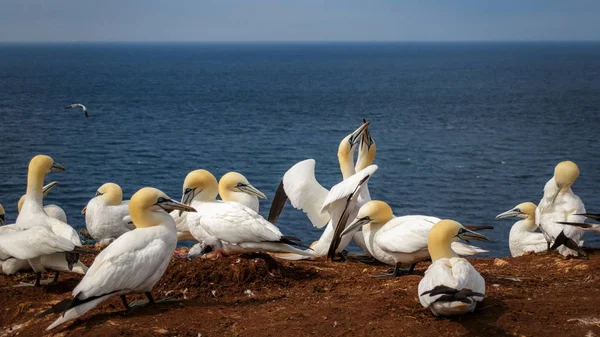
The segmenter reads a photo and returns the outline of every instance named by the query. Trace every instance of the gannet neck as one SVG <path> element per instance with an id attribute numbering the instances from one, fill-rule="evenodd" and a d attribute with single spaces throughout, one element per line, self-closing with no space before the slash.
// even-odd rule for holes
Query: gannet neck
<path id="1" fill-rule="evenodd" d="M 355 174 L 354 161 L 353 155 L 356 147 L 355 145 L 351 145 L 350 140 L 352 135 L 349 135 L 340 142 L 338 149 L 338 159 L 341 172 L 344 180 Z"/>
<path id="2" fill-rule="evenodd" d="M 106 204 L 111 205 L 118 205 L 122 203 L 123 197 L 123 193 L 121 188 L 118 184 L 109 182 L 104 184 L 98 189 L 98 193 L 100 194 L 102 199 L 104 200 Z"/>
<path id="3" fill-rule="evenodd" d="M 144 187 L 134 194 L 131 199 L 129 205 L 129 210 L 132 221 L 137 228 L 143 228 L 164 225 L 171 223 L 174 228 L 175 224 L 172 218 L 160 205 L 162 203 L 171 199 L 159 190 L 149 187 Z"/>
<path id="4" fill-rule="evenodd" d="M 451 248 L 451 243 L 461 227 L 463 227 L 458 223 L 451 220 L 442 220 L 433 226 L 428 235 L 428 248 L 430 256 L 433 262 L 443 258 L 446 258 L 459 257 Z"/>
<path id="5" fill-rule="evenodd" d="M 17 210 L 19 214 L 20 213 L 22 209 L 22 207 L 26 198 L 26 195 L 22 195 L 18 202 L 17 206 Z"/>
<path id="6" fill-rule="evenodd" d="M 28 170 L 27 189 L 27 195 L 31 197 L 36 197 L 40 200 L 42 199 L 42 195 L 43 183 L 46 173 L 51 169 L 53 163 L 53 159 L 48 156 L 44 155 L 36 155 L 30 162 Z"/>
<path id="7" fill-rule="evenodd" d="M 373 163 L 376 153 L 376 146 L 374 140 L 370 146 L 364 142 L 361 142 L 358 152 L 357 162 L 355 167 L 355 171 L 358 172 L 369 166 Z"/>
<path id="8" fill-rule="evenodd" d="M 5 210 L 2 205 L 1 203 L 0 205 L 0 215 L 5 215 Z"/>

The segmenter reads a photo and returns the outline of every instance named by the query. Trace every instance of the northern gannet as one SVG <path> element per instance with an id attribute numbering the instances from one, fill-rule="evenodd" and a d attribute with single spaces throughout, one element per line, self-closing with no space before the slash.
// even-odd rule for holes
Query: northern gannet
<path id="1" fill-rule="evenodd" d="M 59 220 L 67 224 L 67 219 L 66 212 L 59 206 L 52 204 L 48 205 L 44 205 L 44 211 L 47 215 L 51 217 Z M 49 192 L 56 186 L 58 185 L 58 181 L 54 181 L 42 187 L 42 194 L 45 198 Z M 20 213 L 24 203 L 26 195 L 22 195 L 17 204 L 17 209 L 18 213 Z"/>
<path id="2" fill-rule="evenodd" d="M 279 229 L 250 208 L 236 202 L 215 200 L 218 193 L 218 184 L 216 178 L 209 172 L 205 170 L 196 170 L 189 173 L 184 182 L 184 194 L 182 198 L 183 203 L 189 203 L 198 212 L 188 214 L 187 223 L 190 233 L 200 242 L 209 242 L 213 247 L 219 245 L 219 241 L 225 244 L 237 245 L 247 252 L 288 252 L 304 254 L 301 250 L 292 247 L 292 245 L 301 246 L 296 238 L 283 235 Z"/>
<path id="3" fill-rule="evenodd" d="M 361 207 L 352 223 L 347 226 L 342 235 L 352 232 L 358 228 L 362 227 L 362 231 L 367 248 L 373 257 L 381 262 L 394 266 L 394 270 L 390 273 L 377 275 L 373 277 L 399 276 L 405 273 L 411 274 L 417 263 L 429 257 L 427 241 L 430 230 L 441 220 L 435 217 L 420 215 L 411 215 L 395 217 L 391 208 L 387 203 L 377 200 L 373 200 L 366 203 Z M 462 255 L 471 255 L 487 251 L 459 242 L 451 242 L 452 247 Z M 410 268 L 407 272 L 400 269 L 401 264 L 410 264 Z"/>
<path id="4" fill-rule="evenodd" d="M 78 260 L 78 253 L 85 251 L 80 249 L 81 242 L 77 233 L 71 226 L 46 214 L 43 208 L 43 180 L 48 171 L 65 171 L 64 167 L 57 165 L 51 157 L 44 155 L 37 155 L 30 162 L 28 172 L 27 191 L 22 210 L 19 214 L 15 225 L 16 231 L 0 234 L 0 259 L 7 257 L 12 257 L 23 260 L 28 260 L 37 277 L 34 285 L 40 285 L 41 273 L 46 270 L 41 260 L 41 256 L 57 253 L 67 253 L 69 267 Z"/>
<path id="5" fill-rule="evenodd" d="M 123 193 L 121 187 L 115 183 L 104 183 L 97 191 L 95 197 L 90 200 L 87 205 L 81 212 L 85 214 L 86 226 L 88 232 L 94 240 L 101 244 L 107 244 L 123 234 L 135 228 L 130 222 L 129 211 L 129 201 L 123 201 Z"/>
<path id="6" fill-rule="evenodd" d="M 236 172 L 228 172 L 220 178 L 218 185 L 218 189 L 219 195 L 223 201 L 237 202 L 244 205 L 249 208 L 258 213 L 259 211 L 259 202 L 258 198 L 267 199 L 266 195 L 257 189 L 249 183 L 245 176 Z"/>
<path id="7" fill-rule="evenodd" d="M 539 232 L 536 232 L 537 227 L 535 223 L 535 215 L 537 206 L 529 201 L 518 205 L 511 209 L 496 216 L 496 219 L 501 219 L 513 217 L 523 218 L 523 220 L 517 221 L 511 228 L 509 235 L 509 247 L 512 257 L 516 257 L 521 256 L 528 252 L 541 252 L 547 250 L 547 242 L 543 234 Z"/>
<path id="8" fill-rule="evenodd" d="M 474 311 L 477 301 L 482 301 L 485 295 L 485 282 L 483 278 L 466 259 L 460 257 L 452 250 L 451 245 L 455 238 L 466 240 L 487 240 L 487 237 L 464 228 L 460 223 L 450 220 L 442 220 L 435 224 L 428 234 L 428 248 L 432 261 L 418 287 L 418 293 L 420 302 L 425 308 L 429 307 L 435 316 L 454 316 Z"/>
<path id="9" fill-rule="evenodd" d="M 86 118 L 90 117 L 88 115 L 88 113 L 86 108 L 83 104 L 75 103 L 76 104 L 72 104 L 64 108 L 66 109 L 70 109 L 78 107 L 81 107 L 84 113 Z"/>
<path id="10" fill-rule="evenodd" d="M 571 187 L 579 175 L 579 169 L 577 165 L 571 161 L 563 161 L 556 165 L 554 172 L 554 177 L 547 182 L 544 188 L 544 196 L 540 201 L 536 210 L 535 219 L 536 224 L 544 235 L 549 250 L 557 249 L 563 256 L 573 255 L 586 257 L 588 255 L 579 247 L 581 237 L 583 236 L 584 230 L 578 227 L 561 225 L 560 222 L 573 222 L 577 223 L 584 222 L 585 217 L 577 214 L 585 213 L 585 208 L 583 203 L 578 196 L 573 193 Z"/>
<path id="11" fill-rule="evenodd" d="M 73 298 L 64 300 L 38 316 L 42 317 L 51 313 L 62 314 L 59 318 L 46 329 L 49 330 L 69 320 L 75 319 L 102 302 L 113 296 L 120 296 L 124 305 L 129 309 L 125 295 L 135 293 L 143 293 L 147 296 L 150 303 L 154 303 L 151 293 L 153 287 L 160 279 L 166 270 L 177 243 L 175 223 L 167 211 L 178 210 L 193 212 L 193 208 L 172 200 L 160 190 L 150 187 L 146 187 L 141 189 L 132 196 L 129 206 L 131 218 L 136 228 L 120 236 L 99 254 L 85 276 L 72 292 Z"/>

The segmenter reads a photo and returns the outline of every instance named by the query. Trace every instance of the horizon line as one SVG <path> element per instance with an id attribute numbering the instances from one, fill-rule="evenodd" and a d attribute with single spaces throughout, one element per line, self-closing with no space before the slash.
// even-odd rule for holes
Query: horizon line
<path id="1" fill-rule="evenodd" d="M 0 44 L 57 44 L 61 43 L 64 44 L 107 43 L 151 43 L 162 44 L 175 43 L 234 44 L 264 44 L 268 43 L 279 44 L 306 43 L 403 43 L 538 43 L 542 42 L 551 43 L 581 43 L 600 42 L 600 39 L 557 40 L 544 39 L 536 40 L 477 40 L 472 40 L 467 39 L 463 40 L 174 40 L 170 41 L 160 40 L 70 40 L 53 40 L 43 41 L 27 40 L 23 41 L 13 40 L 0 40 Z"/>

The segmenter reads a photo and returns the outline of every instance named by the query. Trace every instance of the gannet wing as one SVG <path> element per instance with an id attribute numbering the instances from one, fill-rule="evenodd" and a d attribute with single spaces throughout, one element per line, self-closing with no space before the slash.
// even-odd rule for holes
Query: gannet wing
<path id="1" fill-rule="evenodd" d="M 269 223 L 276 223 L 288 197 L 294 208 L 301 210 L 306 213 L 314 227 L 321 228 L 326 225 L 330 218 L 329 213 L 321 211 L 321 207 L 329 192 L 315 179 L 315 167 L 316 163 L 314 159 L 307 159 L 296 164 L 289 169 L 284 175 L 281 181 L 272 203 L 268 218 Z"/>
<path id="2" fill-rule="evenodd" d="M 24 260 L 31 259 L 44 255 L 60 252 L 69 252 L 75 250 L 75 245 L 72 241 L 55 234 L 48 228 L 44 226 L 36 226 L 26 230 L 10 232 L 0 235 L 0 251 L 18 259 Z"/>
<path id="3" fill-rule="evenodd" d="M 82 245 L 79 235 L 75 229 L 69 225 L 57 219 L 53 218 L 48 218 L 48 223 L 52 231 L 55 235 L 59 236 L 71 241 L 75 246 L 81 247 Z"/>
<path id="4" fill-rule="evenodd" d="M 335 202 L 346 198 L 357 191 L 357 188 L 363 184 L 372 174 L 374 174 L 378 167 L 377 165 L 371 165 L 360 171 L 348 178 L 332 187 L 325 199 L 321 207 L 321 212 L 327 212 L 330 206 Z"/>
<path id="5" fill-rule="evenodd" d="M 418 216 L 403 216 L 394 218 L 380 229 L 375 236 L 378 245 L 383 249 L 390 252 L 410 254 L 427 248 L 427 238 L 430 230 L 440 219 L 434 217 Z"/>

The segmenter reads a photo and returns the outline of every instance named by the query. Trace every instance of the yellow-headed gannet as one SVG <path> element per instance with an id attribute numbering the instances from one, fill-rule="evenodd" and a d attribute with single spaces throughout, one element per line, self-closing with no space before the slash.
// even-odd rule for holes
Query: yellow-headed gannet
<path id="1" fill-rule="evenodd" d="M 145 293 L 150 303 L 154 303 L 151 293 L 152 288 L 160 279 L 166 270 L 177 243 L 175 223 L 172 218 L 167 212 L 174 210 L 193 212 L 193 208 L 172 200 L 160 190 L 150 187 L 146 187 L 141 189 L 132 196 L 129 206 L 131 218 L 136 228 L 120 236 L 99 254 L 85 276 L 72 292 L 73 298 L 62 301 L 39 316 L 44 316 L 50 313 L 62 314 L 59 318 L 46 329 L 49 330 L 69 320 L 75 319 L 102 302 L 113 296 L 120 296 L 124 305 L 129 309 L 125 295 L 133 293 Z"/>
<path id="2" fill-rule="evenodd" d="M 85 214 L 86 226 L 88 232 L 94 240 L 101 244 L 107 244 L 123 234 L 135 228 L 130 222 L 129 211 L 129 201 L 123 201 L 123 193 L 121 188 L 118 184 L 109 182 L 102 185 L 97 191 L 95 197 L 90 200 L 87 205 L 81 212 Z"/>
<path id="3" fill-rule="evenodd" d="M 67 224 L 67 219 L 66 212 L 59 206 L 52 204 L 48 205 L 44 205 L 44 211 L 47 215 L 51 217 L 59 220 Z M 46 197 L 49 192 L 56 186 L 58 185 L 58 181 L 53 181 L 42 188 L 43 197 Z M 24 203 L 26 195 L 22 195 L 17 204 L 17 209 L 18 213 L 20 213 Z"/>
<path id="4" fill-rule="evenodd" d="M 84 113 L 86 118 L 90 117 L 88 115 L 88 113 L 86 108 L 83 104 L 75 103 L 76 104 L 72 104 L 64 108 L 66 109 L 70 109 L 78 107 L 81 107 Z"/>
<path id="5" fill-rule="evenodd" d="M 584 222 L 585 217 L 577 214 L 585 213 L 585 208 L 583 203 L 578 196 L 573 193 L 571 187 L 579 175 L 579 169 L 577 165 L 571 161 L 563 161 L 556 165 L 554 172 L 554 177 L 547 182 L 544 188 L 544 196 L 540 201 L 536 210 L 535 222 L 540 229 L 548 243 L 548 249 L 552 250 L 556 249 L 564 256 L 572 255 L 576 256 L 580 255 L 586 258 L 587 254 L 579 247 L 581 238 L 585 230 L 572 226 L 566 226 L 558 222 Z"/>
<path id="6" fill-rule="evenodd" d="M 229 172 L 223 175 L 219 181 L 218 186 L 219 195 L 223 201 L 237 202 L 244 205 L 249 208 L 258 213 L 259 211 L 259 202 L 258 198 L 267 199 L 266 195 L 257 189 L 249 183 L 245 176 L 236 172 Z"/>
<path id="7" fill-rule="evenodd" d="M 190 233 L 200 242 L 210 241 L 213 247 L 218 246 L 220 241 L 226 244 L 236 245 L 242 248 L 246 252 L 287 252 L 304 254 L 301 250 L 295 248 L 290 245 L 301 246 L 296 238 L 283 235 L 277 227 L 267 221 L 260 215 L 244 205 L 234 202 L 215 200 L 218 193 L 218 184 L 216 178 L 209 172 L 205 170 L 196 170 L 189 173 L 184 182 L 184 194 L 182 199 L 183 203 L 189 204 L 196 209 L 197 213 L 188 213 L 187 222 Z"/>
<path id="8" fill-rule="evenodd" d="M 394 266 L 393 272 L 373 276 L 378 277 L 399 276 L 405 273 L 411 274 L 417 263 L 429 257 L 429 252 L 427 248 L 427 240 L 429 232 L 440 219 L 435 217 L 420 215 L 411 215 L 395 217 L 389 205 L 382 201 L 374 200 L 366 203 L 361 207 L 353 222 L 347 226 L 342 235 L 353 231 L 362 226 L 362 231 L 367 248 L 373 257 L 381 262 Z M 451 242 L 452 247 L 462 255 L 471 255 L 487 251 L 459 242 Z M 410 268 L 407 272 L 400 269 L 400 264 L 410 264 Z"/>
<path id="9" fill-rule="evenodd" d="M 421 303 L 425 308 L 429 307 L 435 316 L 450 316 L 461 315 L 474 310 L 477 301 L 482 301 L 485 295 L 485 282 L 483 278 L 466 259 L 460 257 L 452 250 L 451 245 L 455 238 L 466 240 L 487 240 L 487 237 L 469 230 L 456 221 L 448 220 L 440 220 L 428 233 L 428 248 L 432 261 L 418 287 L 418 294 Z"/>
<path id="10" fill-rule="evenodd" d="M 537 227 L 535 223 L 535 215 L 537 206 L 529 201 L 518 205 L 511 209 L 496 216 L 496 219 L 500 219 L 514 217 L 523 218 L 523 220 L 517 221 L 512 227 L 509 234 L 509 247 L 512 257 L 516 257 L 521 256 L 528 252 L 541 252 L 547 250 L 547 242 L 543 234 L 539 232 L 536 232 Z"/>

